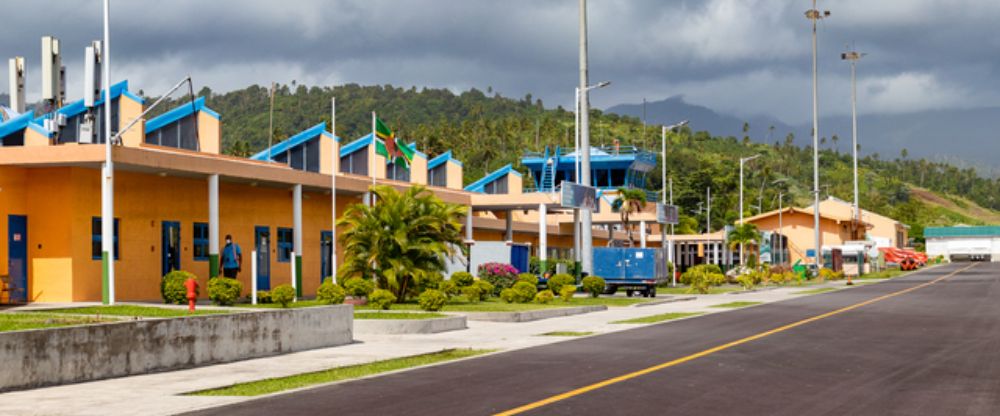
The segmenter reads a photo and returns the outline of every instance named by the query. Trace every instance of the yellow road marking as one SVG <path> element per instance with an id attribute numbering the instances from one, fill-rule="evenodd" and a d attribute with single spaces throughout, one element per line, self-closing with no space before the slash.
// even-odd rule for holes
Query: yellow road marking
<path id="1" fill-rule="evenodd" d="M 977 263 L 970 264 L 970 265 L 925 283 L 848 306 L 766 331 L 692 354 L 687 356 L 602 381 L 502 412 L 495 414 L 495 416 L 509 416 L 522 413 L 577 396 L 614 384 L 635 378 L 699 358 L 743 344 L 839 314 L 874 303 L 926 287 L 974 267 Z"/>

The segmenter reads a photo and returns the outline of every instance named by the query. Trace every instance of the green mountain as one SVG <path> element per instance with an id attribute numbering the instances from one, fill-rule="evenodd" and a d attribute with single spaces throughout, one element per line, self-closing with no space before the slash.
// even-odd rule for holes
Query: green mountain
<path id="1" fill-rule="evenodd" d="M 507 163 L 517 164 L 524 151 L 540 151 L 546 146 L 573 147 L 573 113 L 562 108 L 546 108 L 542 101 L 527 95 L 520 99 L 507 98 L 493 92 L 474 89 L 457 94 L 445 89 L 406 89 L 389 86 L 362 86 L 351 84 L 332 87 L 310 87 L 294 84 L 277 86 L 274 102 L 274 137 L 277 142 L 322 121 L 330 122 L 330 97 L 337 97 L 337 132 L 346 143 L 370 132 L 372 110 L 402 137 L 417 144 L 419 149 L 432 157 L 450 149 L 464 162 L 466 184 Z M 667 168 L 674 185 L 674 201 L 682 207 L 682 224 L 678 232 L 695 232 L 704 227 L 706 212 L 693 210 L 705 201 L 706 188 L 711 187 L 713 229 L 732 223 L 738 218 L 738 158 L 758 154 L 763 155 L 746 166 L 744 207 L 746 216 L 777 208 L 778 191 L 786 193 L 785 203 L 806 206 L 812 203 L 812 147 L 798 147 L 792 134 L 772 144 L 757 143 L 749 137 L 750 126 L 744 125 L 742 138 L 712 136 L 709 132 L 684 129 L 668 136 Z M 860 199 L 865 208 L 911 224 L 911 235 L 921 242 L 924 225 L 995 222 L 1000 216 L 1000 181 L 981 177 L 972 169 L 961 169 L 942 163 L 908 159 L 905 153 L 889 161 L 873 155 L 860 160 Z M 223 149 L 230 154 L 249 155 L 268 145 L 269 103 L 268 87 L 254 86 L 218 95 L 205 87 L 198 95 L 206 97 L 209 106 L 223 115 Z M 622 145 L 637 145 L 657 152 L 660 146 L 660 125 L 643 126 L 639 119 L 591 110 L 591 143 L 610 145 L 617 139 Z M 845 200 L 853 199 L 851 155 L 822 147 L 836 147 L 838 137 L 833 137 L 830 144 L 821 141 L 821 197 L 832 195 Z M 651 190 L 660 190 L 660 168 L 653 171 L 648 180 Z M 936 200 L 959 201 L 975 209 L 956 209 L 960 205 L 935 203 L 928 194 Z M 185 100 L 182 96 L 157 110 L 163 111 Z"/>

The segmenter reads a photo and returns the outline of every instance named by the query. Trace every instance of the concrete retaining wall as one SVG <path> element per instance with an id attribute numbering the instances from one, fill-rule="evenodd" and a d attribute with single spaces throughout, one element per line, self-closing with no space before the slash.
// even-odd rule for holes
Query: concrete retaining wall
<path id="1" fill-rule="evenodd" d="M 354 321 L 355 334 L 427 334 L 458 330 L 467 329 L 467 319 L 465 316 L 457 315 L 438 318 L 424 319 L 359 319 Z"/>
<path id="2" fill-rule="evenodd" d="M 261 357 L 298 351 L 347 344 L 353 341 L 353 308 L 347 304 L 324 307 L 199 316 L 169 319 L 154 319 L 60 328 L 6 332 L 0 334 L 0 362 L 3 366 L 0 376 L 0 391 L 76 382 L 170 370 Z"/>
<path id="3" fill-rule="evenodd" d="M 529 311 L 507 312 L 473 312 L 465 313 L 469 320 L 476 321 L 509 322 L 525 322 L 567 316 L 607 310 L 607 307 L 603 305 L 595 305 L 593 306 L 586 306 L 542 309 Z"/>

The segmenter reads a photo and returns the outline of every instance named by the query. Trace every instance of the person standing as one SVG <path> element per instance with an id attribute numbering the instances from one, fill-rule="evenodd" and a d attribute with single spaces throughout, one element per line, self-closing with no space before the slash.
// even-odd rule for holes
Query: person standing
<path id="1" fill-rule="evenodd" d="M 231 235 L 226 235 L 225 240 L 226 245 L 223 250 L 220 260 L 223 276 L 229 278 L 237 278 L 238 273 L 241 271 L 242 261 L 242 252 L 240 246 L 234 243 Z"/>

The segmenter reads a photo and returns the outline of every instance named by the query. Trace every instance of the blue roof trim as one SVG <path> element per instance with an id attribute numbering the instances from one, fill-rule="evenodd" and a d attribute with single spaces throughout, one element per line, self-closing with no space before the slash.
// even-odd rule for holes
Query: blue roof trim
<path id="1" fill-rule="evenodd" d="M 428 169 L 433 169 L 446 162 L 451 161 L 457 164 L 462 167 L 464 167 L 464 164 L 453 156 L 452 150 L 448 150 L 448 151 L 436 157 L 428 162 Z"/>
<path id="2" fill-rule="evenodd" d="M 33 112 L 27 112 L 0 124 L 0 138 L 3 138 L 19 131 L 23 130 L 29 126 L 33 120 Z"/>
<path id="3" fill-rule="evenodd" d="M 522 176 L 520 172 L 514 170 L 512 164 L 508 164 L 505 166 L 496 170 L 464 188 L 466 191 L 482 193 L 486 185 L 499 179 L 508 174 L 513 174 L 520 177 Z"/>
<path id="4" fill-rule="evenodd" d="M 324 130 L 322 133 L 323 136 L 334 139 L 337 143 L 341 142 L 341 138 L 334 136 L 331 132 Z"/>
<path id="5" fill-rule="evenodd" d="M 209 108 L 205 104 L 205 97 L 198 97 L 194 102 L 193 109 L 190 102 L 182 104 L 146 122 L 145 134 L 148 134 L 190 115 L 195 111 L 204 113 L 217 119 L 221 118 L 219 114 Z"/>
<path id="6" fill-rule="evenodd" d="M 326 122 L 321 122 L 281 142 L 274 145 L 270 148 L 270 152 L 271 156 L 283 153 L 294 147 L 302 144 L 314 138 L 322 136 L 334 137 L 326 131 Z M 254 155 L 249 159 L 263 161 L 268 160 L 269 149 L 266 149 Z"/>
<path id="7" fill-rule="evenodd" d="M 86 111 L 83 98 L 78 100 L 64 106 L 55 111 L 69 118 L 78 115 Z M 128 92 L 128 81 L 124 80 L 112 85 L 111 89 L 111 96 L 112 100 L 119 98 L 123 94 Z M 34 123 L 41 125 L 44 120 L 50 118 L 52 114 L 45 114 L 34 119 Z M 95 103 L 95 107 L 100 106 L 104 104 L 104 98 L 106 90 L 102 90 L 101 95 Z"/>
<path id="8" fill-rule="evenodd" d="M 370 133 L 342 147 L 340 153 L 340 157 L 344 157 L 353 153 L 368 146 L 371 142 L 371 138 L 372 134 Z"/>
<path id="9" fill-rule="evenodd" d="M 27 123 L 29 128 L 46 137 L 49 138 L 53 137 L 53 133 L 48 131 L 41 125 L 34 122 Z"/>
<path id="10" fill-rule="evenodd" d="M 414 151 L 415 154 L 424 158 L 424 159 L 428 159 L 428 155 L 418 150 L 416 146 L 417 144 L 416 142 L 412 142 L 408 144 L 409 148 Z"/>
<path id="11" fill-rule="evenodd" d="M 126 90 L 122 92 L 122 95 L 131 99 L 143 105 L 145 104 L 145 99 L 134 94 L 127 90 Z"/>

